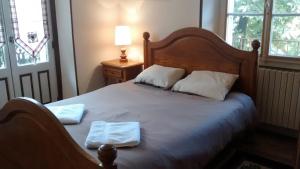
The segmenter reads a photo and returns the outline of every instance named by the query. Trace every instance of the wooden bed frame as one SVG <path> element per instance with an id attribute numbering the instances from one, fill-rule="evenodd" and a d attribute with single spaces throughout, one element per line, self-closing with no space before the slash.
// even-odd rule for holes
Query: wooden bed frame
<path id="1" fill-rule="evenodd" d="M 48 109 L 34 100 L 26 98 L 17 98 L 8 102 L 0 112 L 0 168 L 7 169 L 105 169 L 117 169 L 117 164 L 113 163 L 117 156 L 117 151 L 115 147 L 110 145 L 104 145 L 99 148 L 98 152 L 100 162 L 92 157 L 75 142 L 63 126 Z M 249 95 L 255 100 L 258 50 L 261 44 L 257 41 L 252 42 L 253 51 L 249 52 L 239 50 L 232 47 L 211 32 L 197 28 L 186 28 L 175 32 L 162 41 L 154 42 L 149 42 L 150 34 L 144 32 L 144 50 L 145 68 L 155 64 L 174 67 L 180 67 L 186 69 L 188 73 L 194 70 L 209 70 L 239 74 L 240 76 L 239 81 L 234 88 Z"/>
<path id="2" fill-rule="evenodd" d="M 228 73 L 237 74 L 239 75 L 239 79 L 235 86 L 235 89 L 248 94 L 254 101 L 256 97 L 256 82 L 257 68 L 258 50 L 260 46 L 260 42 L 255 39 L 252 43 L 253 51 L 249 52 L 239 50 L 230 46 L 219 37 L 209 31 L 197 28 L 186 28 L 175 32 L 162 41 L 156 42 L 149 42 L 150 35 L 148 32 L 144 33 L 144 64 L 145 68 L 155 64 L 172 67 L 184 68 L 188 74 L 195 70 L 208 70 Z"/>

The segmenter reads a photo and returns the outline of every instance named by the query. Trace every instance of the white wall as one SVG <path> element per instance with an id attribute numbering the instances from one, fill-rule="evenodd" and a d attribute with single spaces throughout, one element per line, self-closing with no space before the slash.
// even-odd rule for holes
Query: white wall
<path id="1" fill-rule="evenodd" d="M 122 5 L 121 10 L 122 10 L 121 21 L 122 24 L 130 25 L 134 32 L 134 43 L 129 50 L 129 55 L 134 59 L 143 60 L 142 48 L 143 40 L 142 35 L 145 31 L 149 32 L 151 36 L 150 39 L 153 41 L 161 40 L 167 36 L 171 33 L 181 28 L 188 27 L 199 27 L 200 4 L 200 0 L 163 0 L 159 1 L 155 0 L 148 0 L 143 1 L 134 1 L 130 4 Z"/>
<path id="2" fill-rule="evenodd" d="M 120 54 L 119 48 L 114 45 L 114 29 L 116 25 L 125 24 L 131 26 L 133 31 L 133 43 L 128 50 L 128 54 L 129 58 L 137 60 L 143 60 L 143 52 L 142 46 L 143 42 L 142 33 L 145 31 L 151 32 L 151 40 L 158 40 L 163 38 L 172 32 L 180 28 L 193 26 L 198 27 L 199 23 L 200 0 L 83 0 L 72 0 L 73 20 L 75 45 L 79 88 L 80 94 L 91 91 L 103 86 L 103 81 L 100 63 L 104 60 L 118 58 Z"/>
<path id="3" fill-rule="evenodd" d="M 100 4 L 100 0 L 72 0 L 73 20 L 73 25 L 75 45 L 76 55 L 78 81 L 78 85 L 80 94 L 88 92 L 96 89 L 104 85 L 100 63 L 104 60 L 111 59 L 118 56 L 119 54 L 117 49 L 114 45 L 114 29 L 119 19 L 119 11 L 113 6 L 107 6 Z"/>
<path id="4" fill-rule="evenodd" d="M 226 6 L 226 1 L 224 0 L 203 0 L 202 22 L 202 26 L 203 28 L 211 31 L 219 35 L 220 37 L 225 38 L 225 32 Z"/>
<path id="5" fill-rule="evenodd" d="M 72 97 L 77 95 L 76 80 L 75 70 L 74 57 L 73 47 L 72 36 L 72 31 L 71 20 L 70 7 L 69 0 L 57 0 L 55 1 L 56 5 L 56 14 L 58 33 L 59 42 L 60 54 L 61 69 L 62 81 L 63 94 L 63 98 L 67 98 Z"/>

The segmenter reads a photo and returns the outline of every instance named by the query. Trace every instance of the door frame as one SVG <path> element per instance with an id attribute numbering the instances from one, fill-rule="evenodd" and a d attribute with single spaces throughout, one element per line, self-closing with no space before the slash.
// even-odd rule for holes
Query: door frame
<path id="1" fill-rule="evenodd" d="M 57 84 L 57 100 L 61 100 L 63 99 L 62 92 L 63 94 L 62 87 L 62 79 L 61 70 L 60 57 L 60 53 L 58 37 L 57 23 L 56 16 L 55 0 L 49 0 L 51 15 L 52 28 L 53 38 L 52 45 L 54 52 L 54 56 L 56 72 Z"/>
<path id="2" fill-rule="evenodd" d="M 74 24 L 73 15 L 73 4 L 72 0 L 69 0 L 70 9 L 71 21 L 72 37 L 73 48 L 74 56 L 74 65 L 75 71 L 76 87 L 76 92 L 77 96 L 80 95 L 79 91 L 78 76 L 77 64 L 76 57 L 76 52 L 75 47 L 76 49 L 75 42 L 74 27 L 73 22 Z"/>

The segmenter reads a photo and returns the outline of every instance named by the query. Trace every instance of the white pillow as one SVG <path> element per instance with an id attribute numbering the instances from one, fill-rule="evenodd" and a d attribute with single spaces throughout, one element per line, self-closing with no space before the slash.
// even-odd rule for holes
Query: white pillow
<path id="1" fill-rule="evenodd" d="M 135 78 L 135 82 L 138 83 L 144 83 L 149 84 L 166 89 L 170 88 L 174 83 L 175 83 L 184 75 L 185 71 L 184 69 L 178 68 L 166 67 L 158 65 L 153 65 L 146 69 L 142 72 Z"/>
<path id="2" fill-rule="evenodd" d="M 230 90 L 234 83 L 238 78 L 239 77 L 238 75 L 225 73 L 208 71 L 193 71 L 192 73 L 185 78 L 179 81 L 173 86 L 172 90 L 182 92 L 200 95 L 218 100 L 224 100 L 226 95 Z"/>

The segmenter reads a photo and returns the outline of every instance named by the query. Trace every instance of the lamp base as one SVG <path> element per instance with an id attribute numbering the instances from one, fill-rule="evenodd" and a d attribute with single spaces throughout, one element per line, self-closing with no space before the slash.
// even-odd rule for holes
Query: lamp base
<path id="1" fill-rule="evenodd" d="M 124 63 L 128 62 L 127 56 L 126 53 L 126 48 L 121 48 L 120 62 Z"/>

